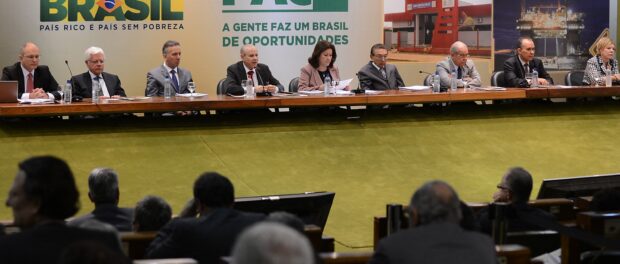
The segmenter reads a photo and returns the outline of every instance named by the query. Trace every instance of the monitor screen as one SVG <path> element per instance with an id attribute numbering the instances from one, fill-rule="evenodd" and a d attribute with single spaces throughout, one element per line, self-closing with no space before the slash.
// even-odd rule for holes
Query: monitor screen
<path id="1" fill-rule="evenodd" d="M 306 192 L 308 193 L 277 195 L 260 196 L 248 197 L 240 197 L 235 199 L 234 208 L 241 211 L 260 213 L 267 214 L 278 211 L 285 211 L 296 215 L 306 224 L 314 224 L 324 229 L 332 204 L 335 194 L 332 192 Z"/>
<path id="2" fill-rule="evenodd" d="M 620 188 L 620 174 L 608 174 L 606 175 L 598 175 L 568 178 L 548 179 L 543 180 L 542 184 L 539 191 L 537 199 L 554 198 L 569 198 L 591 196 L 598 191 L 604 188 Z"/>

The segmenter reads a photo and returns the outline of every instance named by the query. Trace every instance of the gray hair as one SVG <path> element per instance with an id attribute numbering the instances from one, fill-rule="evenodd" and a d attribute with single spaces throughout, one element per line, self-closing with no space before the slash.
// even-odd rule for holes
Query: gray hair
<path id="1" fill-rule="evenodd" d="M 444 222 L 454 223 L 458 224 L 462 217 L 462 213 L 460 207 L 460 201 L 458 195 L 450 185 L 445 182 L 437 180 L 434 180 L 426 183 L 415 192 L 411 199 L 411 208 L 416 210 L 418 218 L 418 223 L 421 225 Z"/>
<path id="2" fill-rule="evenodd" d="M 92 200 L 95 204 L 102 203 L 117 203 L 118 187 L 118 177 L 117 173 L 113 170 L 109 168 L 95 168 L 90 174 L 88 180 L 89 188 L 89 192 Z"/>
<path id="3" fill-rule="evenodd" d="M 158 231 L 162 227 L 167 224 L 170 220 L 172 215 L 172 210 L 169 204 L 162 198 L 157 196 L 152 196 L 150 195 L 145 197 L 137 203 L 135 208 L 134 215 L 134 224 L 138 224 L 139 230 L 133 230 L 136 231 Z"/>
<path id="4" fill-rule="evenodd" d="M 171 40 L 169 40 L 165 42 L 162 48 L 162 52 L 163 56 L 166 56 L 168 51 L 168 48 L 176 46 L 180 46 L 180 43 L 177 41 Z"/>
<path id="5" fill-rule="evenodd" d="M 251 48 L 257 48 L 254 45 L 250 44 L 245 44 L 247 45 L 243 45 L 240 49 L 240 54 L 245 54 L 246 49 L 253 47 Z"/>
<path id="6" fill-rule="evenodd" d="M 84 51 L 85 61 L 88 61 L 92 55 L 98 54 L 102 54 L 104 57 L 105 59 L 105 54 L 102 48 L 97 47 L 93 46 L 88 48 Z"/>
<path id="7" fill-rule="evenodd" d="M 508 170 L 505 177 L 506 184 L 508 188 L 512 195 L 511 202 L 518 203 L 525 203 L 528 201 L 531 194 L 533 183 L 531 174 L 528 171 L 521 167 L 513 167 Z"/>
<path id="8" fill-rule="evenodd" d="M 314 254 L 308 239 L 298 232 L 286 226 L 276 223 L 262 222 L 251 227 L 242 233 L 239 237 L 232 251 L 232 258 L 235 264 L 310 264 L 314 263 Z"/>
<path id="9" fill-rule="evenodd" d="M 459 48 L 463 47 L 467 47 L 468 46 L 464 43 L 460 41 L 457 41 L 453 43 L 450 48 L 450 54 L 457 54 L 459 49 Z"/>

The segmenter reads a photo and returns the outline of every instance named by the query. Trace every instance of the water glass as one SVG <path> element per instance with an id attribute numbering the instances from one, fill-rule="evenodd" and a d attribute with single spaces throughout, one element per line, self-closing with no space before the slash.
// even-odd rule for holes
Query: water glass
<path id="1" fill-rule="evenodd" d="M 248 79 L 249 80 L 242 80 L 241 84 L 245 92 L 245 96 L 251 98 L 253 98 L 255 94 L 254 88 L 253 81 Z"/>
<path id="2" fill-rule="evenodd" d="M 532 80 L 533 76 L 532 73 L 526 73 L 525 76 L 525 78 L 528 83 L 528 85 L 531 85 L 532 84 Z"/>
<path id="3" fill-rule="evenodd" d="M 193 92 L 194 93 L 196 89 L 195 82 L 188 82 L 188 90 L 190 91 L 190 95 L 193 96 Z"/>

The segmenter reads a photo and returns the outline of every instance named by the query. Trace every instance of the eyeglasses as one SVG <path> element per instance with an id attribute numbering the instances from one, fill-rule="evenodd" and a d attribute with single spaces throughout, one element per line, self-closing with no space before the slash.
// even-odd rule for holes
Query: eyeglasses
<path id="1" fill-rule="evenodd" d="M 510 191 L 510 188 L 507 187 L 500 184 L 499 183 L 496 187 L 499 189 L 503 190 L 507 190 Z"/>
<path id="2" fill-rule="evenodd" d="M 29 55 L 27 56 L 23 56 L 26 58 L 31 60 L 38 59 L 41 57 L 38 55 Z"/>
<path id="3" fill-rule="evenodd" d="M 469 58 L 470 56 L 470 54 L 458 54 L 457 53 L 458 57 L 463 58 Z"/>
<path id="4" fill-rule="evenodd" d="M 99 64 L 104 64 L 104 60 L 91 60 L 87 61 L 93 64 L 96 64 L 101 63 Z"/>
<path id="5" fill-rule="evenodd" d="M 387 59 L 388 55 L 386 54 L 387 55 L 383 55 L 375 54 L 374 56 L 381 59 Z"/>

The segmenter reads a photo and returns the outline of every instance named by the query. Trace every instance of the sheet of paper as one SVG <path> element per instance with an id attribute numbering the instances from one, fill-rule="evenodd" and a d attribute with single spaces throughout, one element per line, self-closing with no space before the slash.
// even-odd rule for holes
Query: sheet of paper
<path id="1" fill-rule="evenodd" d="M 338 85 L 335 88 L 338 90 L 342 90 L 346 88 L 352 81 L 352 79 L 346 79 L 348 80 L 343 80 L 339 81 Z"/>
<path id="2" fill-rule="evenodd" d="M 399 87 L 399 89 L 405 90 L 416 91 L 420 91 L 427 90 L 431 88 L 430 86 L 419 86 L 415 85 L 413 86 L 403 87 Z"/>

